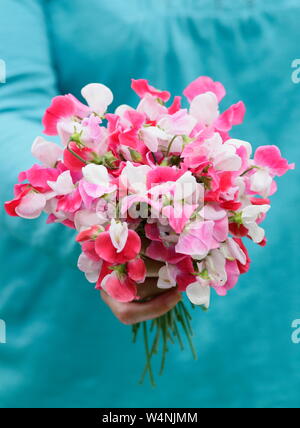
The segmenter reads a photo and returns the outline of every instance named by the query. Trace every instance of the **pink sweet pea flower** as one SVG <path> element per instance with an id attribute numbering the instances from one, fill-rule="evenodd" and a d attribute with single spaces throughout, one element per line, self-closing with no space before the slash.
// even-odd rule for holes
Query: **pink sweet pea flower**
<path id="1" fill-rule="evenodd" d="M 162 242 L 154 241 L 153 240 L 146 250 L 146 256 L 154 260 L 163 262 L 167 262 L 171 264 L 176 264 L 186 258 L 186 254 L 181 254 L 175 250 L 175 246 L 165 246 Z"/>
<path id="2" fill-rule="evenodd" d="M 246 108 L 244 103 L 240 101 L 232 106 L 222 114 L 219 116 L 215 124 L 215 128 L 220 131 L 225 132 L 227 132 L 231 130 L 233 126 L 242 124 L 243 123 L 246 111 Z"/>
<path id="3" fill-rule="evenodd" d="M 127 264 L 127 273 L 130 279 L 137 283 L 144 283 L 146 278 L 147 273 L 146 266 L 144 262 L 141 258 L 137 258 L 137 259 L 129 261 Z"/>
<path id="4" fill-rule="evenodd" d="M 219 102 L 225 97 L 226 93 L 224 86 L 219 82 L 215 82 L 210 78 L 205 76 L 201 76 L 194 81 L 184 90 L 184 94 L 190 102 L 197 96 L 205 93 L 210 92 L 214 93 L 216 97 L 218 102 Z"/>
<path id="5" fill-rule="evenodd" d="M 148 81 L 144 79 L 140 79 L 138 80 L 132 79 L 132 86 L 131 84 L 132 89 L 136 92 L 139 97 L 143 98 L 148 94 L 155 97 L 160 99 L 165 102 L 167 102 L 170 98 L 171 94 L 170 93 L 166 91 L 162 91 L 158 90 L 152 86 L 149 85 Z"/>
<path id="6" fill-rule="evenodd" d="M 182 97 L 178 96 L 175 96 L 174 99 L 173 104 L 168 108 L 168 112 L 171 116 L 172 115 L 176 113 L 180 110 L 181 110 L 181 103 Z"/>
<path id="7" fill-rule="evenodd" d="M 21 217 L 25 219 L 35 219 L 39 217 L 45 208 L 47 200 L 44 194 L 40 193 L 34 189 L 30 186 L 25 184 L 17 188 L 16 197 L 14 200 L 5 203 L 4 207 L 7 213 L 11 216 L 17 217 Z"/>
<path id="8" fill-rule="evenodd" d="M 88 257 L 86 253 L 82 253 L 79 258 L 78 263 L 77 265 L 80 271 L 84 272 L 87 280 L 91 283 L 97 283 L 100 273 L 102 269 L 103 263 L 101 260 L 96 261 Z"/>
<path id="9" fill-rule="evenodd" d="M 120 274 L 117 272 L 113 272 L 104 278 L 101 284 L 101 288 L 106 291 L 109 296 L 118 301 L 124 303 L 131 302 L 138 299 L 137 292 L 137 287 L 134 281 L 124 275 Z"/>
<path id="10" fill-rule="evenodd" d="M 90 164 L 82 169 L 83 178 L 79 184 L 79 189 L 81 196 L 87 207 L 87 208 L 91 208 L 91 205 L 94 200 L 99 198 L 106 194 L 110 194 L 114 192 L 117 188 L 116 184 L 112 184 L 112 180 L 108 172 L 107 168 L 102 165 Z"/>
<path id="11" fill-rule="evenodd" d="M 243 102 L 239 102 L 230 107 L 228 110 L 221 114 L 220 115 L 218 100 L 216 96 L 213 92 L 209 92 L 196 96 L 191 103 L 190 108 L 190 113 L 198 122 L 198 127 L 194 128 L 200 132 L 206 131 L 204 135 L 208 136 L 215 130 L 225 134 L 232 129 L 233 126 L 241 124 L 243 122 L 246 110 L 245 106 Z"/>
<path id="12" fill-rule="evenodd" d="M 72 95 L 68 94 L 69 95 L 59 96 L 53 98 L 51 105 L 47 110 L 43 118 L 44 132 L 46 135 L 53 136 L 58 135 L 57 125 L 62 119 L 69 118 L 76 116 L 83 118 L 90 113 L 90 109 L 83 104 Z"/>
<path id="13" fill-rule="evenodd" d="M 172 206 L 170 205 L 163 208 L 162 211 L 163 216 L 168 219 L 170 225 L 176 233 L 180 234 L 183 230 L 190 219 L 192 215 L 198 207 L 198 205 L 193 205 L 183 204 L 180 202 Z"/>
<path id="14" fill-rule="evenodd" d="M 30 183 L 32 187 L 36 188 L 44 193 L 50 191 L 51 189 L 48 183 L 50 181 L 56 181 L 60 175 L 62 171 L 57 168 L 46 168 L 35 164 L 28 170 L 20 173 L 18 178 L 20 183 L 26 180 Z"/>
<path id="15" fill-rule="evenodd" d="M 271 195 L 276 192 L 277 188 L 275 183 L 272 179 L 276 176 L 283 176 L 288 170 L 295 169 L 295 164 L 289 165 L 287 160 L 283 158 L 280 151 L 278 147 L 274 146 L 263 146 L 258 148 L 255 154 L 254 159 L 254 165 L 259 168 L 251 175 L 250 180 L 251 186 L 251 190 L 265 198 Z"/>
<path id="16" fill-rule="evenodd" d="M 149 172 L 147 176 L 147 185 L 148 189 L 150 189 L 155 186 L 161 184 L 167 183 L 168 182 L 177 181 L 180 177 L 184 175 L 185 172 L 176 168 L 168 167 L 157 167 L 149 171 Z"/>
<path id="17" fill-rule="evenodd" d="M 187 110 L 181 110 L 172 115 L 168 115 L 164 116 L 159 120 L 158 124 L 159 128 L 161 128 L 167 133 L 173 135 L 184 135 L 189 136 L 196 125 L 197 121 L 193 116 L 189 115 Z"/>
<path id="18" fill-rule="evenodd" d="M 295 168 L 295 164 L 288 164 L 288 161 L 282 157 L 281 153 L 279 148 L 275 146 L 262 146 L 257 149 L 254 158 L 255 165 L 267 168 L 270 173 L 273 177 L 276 176 L 283 176 L 287 171 Z"/>
<path id="19" fill-rule="evenodd" d="M 213 221 L 196 221 L 198 222 L 191 223 L 181 235 L 179 238 L 178 244 L 176 246 L 176 252 L 188 255 L 196 258 L 200 257 L 201 258 L 206 256 L 211 250 L 219 247 L 219 243 L 214 237 L 214 227 L 215 225 Z"/>
<path id="20" fill-rule="evenodd" d="M 99 235 L 96 240 L 95 245 L 95 249 L 98 256 L 109 263 L 117 264 L 121 264 L 126 263 L 136 258 L 141 250 L 141 240 L 139 236 L 136 232 L 132 230 L 128 230 L 128 234 L 123 231 L 123 224 L 120 229 L 117 225 L 112 224 L 109 231 L 104 232 Z"/>

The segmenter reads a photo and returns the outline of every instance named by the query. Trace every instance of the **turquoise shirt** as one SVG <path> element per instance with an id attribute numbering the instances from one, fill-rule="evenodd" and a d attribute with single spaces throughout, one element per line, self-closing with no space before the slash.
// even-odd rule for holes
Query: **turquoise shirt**
<path id="1" fill-rule="evenodd" d="M 200 352 L 199 362 L 192 361 L 189 351 L 181 352 L 174 347 L 169 354 L 167 369 L 156 390 L 147 385 L 139 386 L 137 381 L 144 362 L 143 343 L 131 345 L 130 329 L 117 321 L 76 267 L 79 248 L 74 242 L 74 232 L 59 225 L 46 226 L 44 217 L 35 221 L 13 220 L 0 211 L 0 317 L 7 325 L 7 344 L 0 344 L 0 407 L 298 407 L 300 403 L 300 345 L 292 344 L 292 321 L 300 318 L 299 231 L 299 169 L 280 180 L 278 193 L 273 199 L 273 208 L 265 224 L 269 242 L 266 249 L 249 244 L 253 261 L 252 270 L 226 298 L 214 296 L 209 313 L 194 312 L 195 341 Z M 291 162 L 298 161 L 300 150 L 300 86 L 292 82 L 292 61 L 300 56 L 300 6 L 298 0 L 255 1 L 209 0 L 0 0 L 0 58 L 6 62 L 8 83 L 0 84 L 0 163 L 1 167 L 0 202 L 11 199 L 18 172 L 27 168 L 34 162 L 29 150 L 34 137 L 42 133 L 41 118 L 52 97 L 60 93 L 71 92 L 78 96 L 81 87 L 90 82 L 101 82 L 113 89 L 116 103 L 137 103 L 137 97 L 130 89 L 130 78 L 147 78 L 155 86 L 179 95 L 186 85 L 200 75 L 208 75 L 224 84 L 229 92 L 221 107 L 225 108 L 242 99 L 248 108 L 245 123 L 233 131 L 235 137 L 250 141 L 255 145 L 276 144 Z"/>

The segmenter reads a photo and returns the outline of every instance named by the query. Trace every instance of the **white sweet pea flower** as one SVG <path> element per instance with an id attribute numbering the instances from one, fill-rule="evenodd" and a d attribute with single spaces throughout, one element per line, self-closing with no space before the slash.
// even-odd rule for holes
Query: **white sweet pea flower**
<path id="1" fill-rule="evenodd" d="M 221 244 L 221 250 L 223 254 L 226 259 L 231 261 L 238 260 L 242 265 L 246 265 L 247 261 L 247 258 L 245 254 L 238 244 L 234 240 L 233 238 L 228 238 L 228 239 L 225 243 Z"/>
<path id="2" fill-rule="evenodd" d="M 128 225 L 126 222 L 122 223 L 121 222 L 117 222 L 113 219 L 111 223 L 111 225 L 109 231 L 112 242 L 118 253 L 122 252 L 127 242 L 128 238 Z"/>
<path id="3" fill-rule="evenodd" d="M 146 181 L 147 183 L 147 175 L 151 168 L 150 166 L 144 165 L 136 167 L 132 163 L 128 161 L 125 168 L 123 170 L 120 177 L 121 183 L 128 189 L 130 193 L 139 194 L 144 194 L 147 190 Z"/>
<path id="4" fill-rule="evenodd" d="M 212 250 L 210 254 L 205 258 L 205 260 L 198 264 L 199 273 L 200 272 L 206 271 L 209 278 L 208 280 L 210 285 L 217 287 L 221 287 L 225 285 L 227 281 L 226 263 L 226 259 L 223 254 L 219 249 L 215 249 L 217 250 Z"/>
<path id="5" fill-rule="evenodd" d="M 107 186 L 111 183 L 110 182 L 109 174 L 106 167 L 102 165 L 90 164 L 85 167 L 82 170 L 83 175 L 86 181 L 93 184 L 100 186 Z"/>
<path id="6" fill-rule="evenodd" d="M 198 281 L 196 282 L 191 284 L 187 287 L 186 292 L 189 299 L 193 304 L 199 306 L 203 306 L 207 309 L 209 308 L 210 304 L 211 289 L 209 286 L 203 285 L 199 282 Z"/>
<path id="7" fill-rule="evenodd" d="M 207 155 L 212 161 L 216 169 L 222 171 L 238 171 L 242 166 L 242 161 L 240 157 L 236 153 L 236 147 L 233 145 L 226 142 L 224 143 L 219 133 L 215 133 L 213 137 L 205 141 L 204 146 L 207 150 Z"/>
<path id="8" fill-rule="evenodd" d="M 54 168 L 59 160 L 63 159 L 63 149 L 56 144 L 52 142 L 47 141 L 42 137 L 37 137 L 34 141 L 31 150 L 32 155 L 37 159 L 44 165 L 50 168 Z"/>
<path id="9" fill-rule="evenodd" d="M 134 111 L 134 110 L 131 106 L 124 104 L 119 106 L 118 106 L 115 111 L 115 114 L 118 116 L 122 117 L 124 120 L 124 114 L 128 111 Z"/>
<path id="10" fill-rule="evenodd" d="M 219 116 L 220 112 L 219 111 L 219 107 L 218 100 L 215 94 L 211 92 L 209 92 L 196 96 L 191 103 L 190 108 L 190 114 L 200 122 L 204 127 L 210 127 L 216 120 Z"/>
<path id="11" fill-rule="evenodd" d="M 97 224 L 101 225 L 108 221 L 106 220 L 108 219 L 102 219 L 100 213 L 99 215 L 97 211 L 95 212 L 85 209 L 84 210 L 80 210 L 75 213 L 74 219 L 74 223 L 77 231 L 81 232 L 81 231 L 89 228 Z"/>
<path id="12" fill-rule="evenodd" d="M 139 104 L 137 108 L 137 112 L 146 114 L 151 121 L 155 121 L 161 117 L 159 116 L 161 116 L 168 113 L 168 109 L 164 106 L 159 103 L 156 97 L 153 96 L 149 94 L 146 94 L 142 99 Z"/>
<path id="13" fill-rule="evenodd" d="M 203 191 L 203 187 L 197 183 L 196 179 L 192 174 L 190 171 L 188 171 L 176 181 L 176 187 L 174 196 L 174 200 L 177 201 L 184 201 L 189 202 L 192 196 L 196 194 L 196 196 L 192 202 L 197 203 L 201 193 L 201 188 Z"/>
<path id="14" fill-rule="evenodd" d="M 78 265 L 78 267 L 80 271 L 84 272 L 87 279 L 90 283 L 95 283 L 98 281 L 99 277 L 102 267 L 103 262 L 101 261 L 97 262 L 92 260 L 89 258 L 83 253 L 79 256 Z"/>
<path id="15" fill-rule="evenodd" d="M 259 226 L 257 222 L 262 215 L 267 213 L 271 209 L 270 205 L 250 205 L 242 210 L 242 217 L 243 225 L 247 228 L 249 232 L 249 236 L 252 238 L 255 243 L 261 243 L 265 237 L 265 233 L 264 229 Z"/>
<path id="16" fill-rule="evenodd" d="M 184 135 L 188 136 L 193 130 L 197 123 L 196 118 L 189 114 L 188 114 L 187 110 L 181 110 L 173 115 L 167 115 L 161 118 L 158 123 L 159 128 L 161 128 L 167 133 L 171 135 Z"/>
<path id="17" fill-rule="evenodd" d="M 92 83 L 84 87 L 81 92 L 83 96 L 92 110 L 99 115 L 102 116 L 106 113 L 108 107 L 113 101 L 113 95 L 110 89 L 104 85 L 96 83 Z"/>
<path id="18" fill-rule="evenodd" d="M 151 126 L 147 127 L 144 127 L 141 132 L 141 139 L 142 137 L 144 143 L 148 149 L 152 152 L 157 152 L 160 145 L 167 146 L 170 139 L 170 137 L 166 132 L 159 128 L 155 126 Z"/>
<path id="19" fill-rule="evenodd" d="M 250 187 L 252 191 L 258 194 L 264 198 L 266 198 L 271 195 L 271 191 L 273 180 L 273 179 L 269 172 L 265 169 L 257 169 L 257 170 L 250 178 Z"/>
<path id="20" fill-rule="evenodd" d="M 58 177 L 58 178 L 56 182 L 52 181 L 48 181 L 47 183 L 51 189 L 55 192 L 56 195 L 67 195 L 73 192 L 75 188 L 71 175 L 69 170 L 64 172 Z"/>
<path id="21" fill-rule="evenodd" d="M 172 265 L 166 264 L 166 266 L 162 267 L 159 271 L 159 277 L 157 287 L 161 289 L 169 289 L 177 286 L 176 277 L 177 273 L 177 269 L 176 267 Z"/>

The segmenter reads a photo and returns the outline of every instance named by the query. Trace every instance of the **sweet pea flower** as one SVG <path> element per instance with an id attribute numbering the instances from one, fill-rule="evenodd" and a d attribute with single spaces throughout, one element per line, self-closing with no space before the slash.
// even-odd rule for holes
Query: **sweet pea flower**
<path id="1" fill-rule="evenodd" d="M 189 115 L 187 109 L 183 109 L 172 115 L 169 114 L 164 116 L 160 119 L 158 123 L 158 127 L 162 129 L 167 133 L 171 135 L 182 135 L 189 136 L 196 125 L 197 121 L 193 116 Z"/>
<path id="2" fill-rule="evenodd" d="M 47 141 L 42 137 L 37 137 L 34 141 L 32 147 L 31 152 L 33 156 L 37 159 L 44 165 L 50 168 L 55 168 L 59 160 L 63 159 L 63 149 L 56 144 L 52 142 Z"/>
<path id="3" fill-rule="evenodd" d="M 211 287 L 201 284 L 201 282 L 197 281 L 195 281 L 195 282 L 189 285 L 186 290 L 187 295 L 192 304 L 196 305 L 197 306 L 202 306 L 207 309 L 208 309 L 210 305 L 211 293 Z"/>
<path id="4" fill-rule="evenodd" d="M 195 221 L 189 224 L 181 235 L 180 234 L 179 240 L 175 248 L 177 253 L 188 255 L 196 259 L 202 260 L 201 259 L 207 256 L 210 251 L 219 247 L 219 243 L 214 237 L 214 221 L 200 221 Z"/>
<path id="5" fill-rule="evenodd" d="M 226 258 L 221 250 L 219 249 L 212 250 L 208 256 L 202 261 L 198 265 L 198 269 L 203 278 L 200 275 L 200 279 L 204 280 L 205 285 L 208 285 L 212 287 L 222 287 L 226 284 L 227 280 L 226 262 Z"/>
<path id="6" fill-rule="evenodd" d="M 90 208 L 92 201 L 105 195 L 113 192 L 117 189 L 117 185 L 111 184 L 111 180 L 107 168 L 102 165 L 90 164 L 82 168 L 83 180 L 81 180 L 79 188 L 81 195 L 86 204 Z"/>
<path id="7" fill-rule="evenodd" d="M 131 302 L 138 299 L 137 292 L 137 288 L 135 282 L 126 276 L 118 273 L 119 272 L 113 272 L 105 277 L 101 283 L 101 288 L 106 291 L 107 294 L 114 299 L 120 302 L 125 303 Z"/>
<path id="8" fill-rule="evenodd" d="M 155 97 L 149 94 L 146 94 L 142 99 L 139 104 L 137 108 L 137 112 L 144 114 L 147 118 L 148 120 L 156 122 L 157 121 L 164 115 L 168 113 L 168 109 L 158 101 L 157 97 Z"/>
<path id="9" fill-rule="evenodd" d="M 116 222 L 115 219 L 112 219 L 111 224 L 109 231 L 110 237 L 113 245 L 116 249 L 118 254 L 122 252 L 123 251 L 127 241 L 129 232 L 127 223 Z"/>
<path id="10" fill-rule="evenodd" d="M 132 81 L 131 88 L 143 99 L 146 95 L 150 95 L 159 99 L 163 101 L 163 102 L 167 102 L 170 98 L 171 94 L 167 91 L 161 91 L 157 89 L 150 85 L 149 84 L 147 80 L 143 79 L 137 79 L 139 80 L 132 79 Z"/>
<path id="11" fill-rule="evenodd" d="M 178 271 L 178 270 L 175 266 L 169 265 L 167 262 L 166 266 L 162 267 L 159 271 L 159 277 L 157 285 L 158 288 L 163 289 L 168 289 L 173 288 L 177 286 L 176 278 Z"/>
<path id="12" fill-rule="evenodd" d="M 147 273 L 146 266 L 144 262 L 141 258 L 137 258 L 134 260 L 132 260 L 127 263 L 127 273 L 130 279 L 139 284 L 144 283 L 146 278 Z"/>
<path id="13" fill-rule="evenodd" d="M 232 172 L 241 170 L 242 164 L 242 158 L 237 154 L 237 149 L 234 145 L 227 142 L 223 143 L 222 137 L 219 133 L 215 133 L 212 137 L 207 139 L 202 142 L 196 141 L 186 146 L 183 152 L 182 156 L 185 160 L 186 167 L 198 167 L 202 162 L 203 166 L 212 164 L 217 171 Z"/>
<path id="14" fill-rule="evenodd" d="M 82 90 L 81 93 L 83 97 L 87 102 L 91 110 L 96 113 L 100 116 L 104 115 L 108 107 L 113 101 L 113 95 L 110 89 L 104 85 L 96 83 L 86 85 Z"/>
<path id="15" fill-rule="evenodd" d="M 231 130 L 234 125 L 238 125 L 243 122 L 245 114 L 245 106 L 241 101 L 233 105 L 227 110 L 224 113 L 220 114 L 218 98 L 214 92 L 207 92 L 196 96 L 191 102 L 190 109 L 190 113 L 197 121 L 200 126 L 199 130 L 216 130 L 225 133 Z"/>
<path id="16" fill-rule="evenodd" d="M 75 190 L 75 185 L 73 184 L 73 180 L 70 171 L 68 170 L 59 175 L 59 176 L 56 181 L 48 181 L 47 183 L 56 195 L 67 195 L 71 193 Z"/>
<path id="17" fill-rule="evenodd" d="M 262 146 L 257 149 L 254 158 L 254 164 L 257 168 L 253 175 L 250 176 L 251 190 L 264 198 L 266 198 L 275 192 L 273 177 L 277 176 L 283 176 L 288 170 L 296 168 L 294 164 L 289 165 L 287 160 L 283 158 L 279 149 L 275 146 Z"/>
<path id="18" fill-rule="evenodd" d="M 82 118 L 86 116 L 90 113 L 90 109 L 79 101 L 73 95 L 69 94 L 68 95 L 60 96 L 53 98 L 51 105 L 47 110 L 43 118 L 44 132 L 46 135 L 53 136 L 58 135 L 58 125 L 60 121 L 67 118 L 71 118 L 75 116 Z"/>
<path id="19" fill-rule="evenodd" d="M 120 225 L 113 220 L 109 230 L 100 234 L 97 238 L 95 244 L 95 249 L 100 258 L 101 258 L 109 263 L 118 264 L 126 263 L 136 258 L 141 249 L 141 240 L 139 236 L 135 231 L 127 229 L 126 223 Z"/>
<path id="20" fill-rule="evenodd" d="M 184 94 L 190 102 L 197 96 L 209 92 L 214 93 L 216 97 L 219 103 L 226 95 L 226 91 L 223 85 L 219 82 L 215 82 L 209 77 L 205 76 L 201 76 L 194 81 L 184 90 Z"/>
<path id="21" fill-rule="evenodd" d="M 144 127 L 140 132 L 140 135 L 143 141 L 146 146 L 150 151 L 155 153 L 158 152 L 159 148 L 162 147 L 167 147 L 169 142 L 171 138 L 169 134 L 162 129 L 156 126 L 146 126 L 148 127 Z"/>
<path id="22" fill-rule="evenodd" d="M 144 195 L 147 190 L 147 174 L 151 171 L 151 167 L 144 165 L 140 166 L 136 166 L 131 162 L 127 162 L 125 167 L 122 171 L 120 178 L 120 184 L 128 193 L 133 194 L 139 194 Z"/>
<path id="23" fill-rule="evenodd" d="M 241 213 L 242 223 L 244 227 L 248 230 L 248 234 L 255 243 L 261 243 L 265 237 L 265 233 L 264 229 L 258 226 L 258 222 L 261 218 L 264 215 L 271 209 L 270 205 L 251 205 L 244 208 Z"/>
<path id="24" fill-rule="evenodd" d="M 77 267 L 78 266 L 79 270 L 85 273 L 86 279 L 91 283 L 96 283 L 98 280 L 102 267 L 103 263 L 100 259 L 100 261 L 95 261 L 90 258 L 84 253 L 82 253 L 79 258 Z"/>
<path id="25" fill-rule="evenodd" d="M 4 207 L 6 211 L 10 216 L 19 217 L 26 219 L 35 219 L 39 217 L 45 208 L 47 201 L 45 194 L 41 193 L 37 191 L 29 185 L 24 184 L 20 186 L 16 186 L 15 191 L 16 196 L 14 200 L 5 203 Z"/>

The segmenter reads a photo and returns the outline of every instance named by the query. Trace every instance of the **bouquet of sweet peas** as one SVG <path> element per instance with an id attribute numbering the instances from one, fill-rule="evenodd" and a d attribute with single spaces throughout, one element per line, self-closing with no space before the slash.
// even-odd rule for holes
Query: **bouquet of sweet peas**
<path id="1" fill-rule="evenodd" d="M 106 111 L 113 100 L 113 94 L 105 85 L 91 84 L 83 88 L 82 95 L 88 104 L 83 104 L 71 94 L 54 98 L 43 119 L 44 133 L 49 136 L 60 136 L 60 146 L 39 136 L 33 143 L 32 154 L 41 162 L 20 173 L 14 200 L 6 203 L 5 208 L 9 215 L 30 219 L 37 218 L 44 211 L 48 216 L 48 223 L 61 223 L 75 231 L 82 250 L 78 263 L 79 269 L 85 273 L 87 280 L 116 300 L 123 302 L 139 301 L 139 286 L 145 282 L 147 273 L 146 262 L 152 260 L 162 262 L 158 273 L 157 288 L 163 291 L 176 287 L 187 295 L 192 304 L 208 309 L 212 290 L 222 297 L 236 285 L 240 276 L 249 270 L 250 260 L 242 238 L 247 238 L 262 246 L 266 244 L 265 232 L 260 225 L 270 208 L 270 196 L 276 192 L 275 176 L 281 176 L 294 167 L 285 160 L 276 146 L 259 147 L 253 157 L 251 144 L 242 140 L 232 139 L 229 134 L 233 126 L 241 124 L 244 118 L 245 106 L 241 101 L 220 114 L 219 103 L 226 94 L 222 84 L 207 77 L 200 77 L 189 85 L 184 92 L 187 107 L 182 107 L 182 97 L 175 97 L 171 105 L 166 106 L 171 96 L 169 92 L 155 89 L 145 80 L 132 80 L 132 88 L 140 98 L 139 106 L 120 105 L 113 114 Z M 177 340 L 183 348 L 181 333 L 185 333 L 196 357 L 191 338 L 191 317 L 185 305 L 181 301 L 174 310 L 152 322 L 153 341 L 150 347 L 147 323 L 143 325 L 146 346 L 147 362 L 144 375 L 148 372 L 153 383 L 151 359 L 157 353 L 162 340 L 162 369 L 169 342 Z M 132 326 L 135 338 L 141 325 Z"/>

